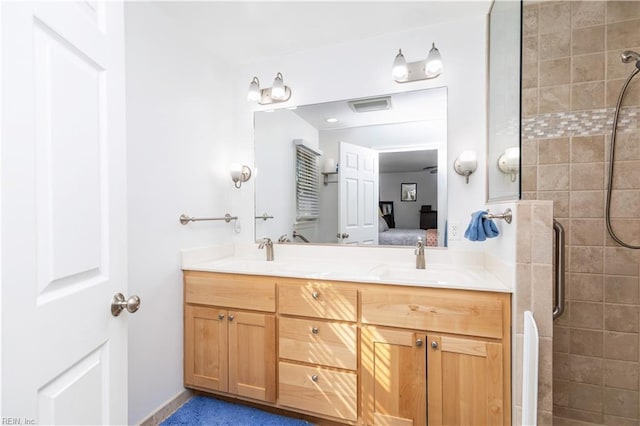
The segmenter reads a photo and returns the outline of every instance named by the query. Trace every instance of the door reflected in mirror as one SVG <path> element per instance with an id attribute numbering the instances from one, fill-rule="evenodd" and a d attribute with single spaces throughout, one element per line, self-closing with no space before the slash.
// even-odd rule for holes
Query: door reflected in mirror
<path id="1" fill-rule="evenodd" d="M 433 246 L 443 246 L 447 209 L 446 163 L 447 141 L 447 89 L 443 87 L 358 99 L 315 104 L 255 113 L 256 239 L 264 237 L 289 239 L 293 242 L 303 242 L 301 236 L 314 244 L 415 245 L 418 238 Z M 263 213 L 267 213 L 274 219 L 262 220 Z"/>

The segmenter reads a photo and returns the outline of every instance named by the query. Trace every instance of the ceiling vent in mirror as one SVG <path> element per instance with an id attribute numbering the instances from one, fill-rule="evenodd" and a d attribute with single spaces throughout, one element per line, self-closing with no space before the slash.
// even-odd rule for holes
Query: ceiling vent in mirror
<path id="1" fill-rule="evenodd" d="M 350 108 L 355 112 L 359 113 L 391 109 L 391 99 L 389 95 L 385 97 L 373 98 L 350 101 L 348 103 Z"/>

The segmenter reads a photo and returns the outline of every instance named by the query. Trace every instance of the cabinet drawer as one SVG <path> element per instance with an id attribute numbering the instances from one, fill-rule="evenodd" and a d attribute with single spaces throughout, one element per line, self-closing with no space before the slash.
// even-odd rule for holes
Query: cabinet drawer
<path id="1" fill-rule="evenodd" d="M 336 323 L 316 320 L 298 319 L 280 317 L 279 322 L 279 357 L 309 363 L 354 370 L 357 368 L 357 329 L 355 324 Z"/>
<path id="2" fill-rule="evenodd" d="M 322 368 L 279 362 L 279 404 L 321 414 L 355 421 L 357 417 L 357 377 L 355 372 L 343 372 L 331 371 Z"/>
<path id="3" fill-rule="evenodd" d="M 355 288 L 332 283 L 309 280 L 279 280 L 279 303 L 280 313 L 310 317 L 351 321 L 357 321 L 357 292 Z"/>
<path id="4" fill-rule="evenodd" d="M 404 287 L 388 287 L 383 289 L 375 288 L 369 288 L 362 292 L 362 322 L 397 327 L 479 336 L 499 339 L 503 337 L 503 301 L 508 300 L 509 295 L 496 294 L 474 291 L 451 290 L 445 289 L 415 289 Z"/>
<path id="5" fill-rule="evenodd" d="M 208 305 L 271 312 L 275 312 L 275 279 L 267 277 L 187 271 L 183 274 L 185 278 L 185 303 Z"/>

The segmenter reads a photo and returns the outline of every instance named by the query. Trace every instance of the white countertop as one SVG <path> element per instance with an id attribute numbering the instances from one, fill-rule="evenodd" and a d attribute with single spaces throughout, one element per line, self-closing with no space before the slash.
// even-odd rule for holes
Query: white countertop
<path id="1" fill-rule="evenodd" d="M 429 258 L 441 261 L 447 257 L 441 253 L 427 252 L 427 264 L 424 270 L 416 269 L 413 251 L 396 252 L 389 256 L 382 256 L 378 253 L 365 252 L 367 256 L 357 253 L 353 256 L 343 256 L 346 252 L 337 252 L 338 256 L 328 257 L 316 251 L 314 256 L 296 257 L 293 250 L 282 250 L 282 247 L 276 246 L 275 261 L 266 261 L 264 251 L 251 251 L 243 256 L 235 256 L 224 250 L 217 252 L 214 260 L 204 260 L 204 256 L 185 256 L 183 251 L 183 270 L 273 276 L 396 285 L 502 292 L 512 292 L 511 288 L 503 283 L 497 276 L 487 270 L 472 258 L 467 263 L 458 257 L 454 263 L 430 263 Z"/>

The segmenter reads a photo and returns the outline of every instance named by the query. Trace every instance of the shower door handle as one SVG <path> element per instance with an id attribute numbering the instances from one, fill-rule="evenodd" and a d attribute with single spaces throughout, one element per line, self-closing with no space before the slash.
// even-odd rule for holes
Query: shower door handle
<path id="1" fill-rule="evenodd" d="M 555 239 L 554 264 L 555 269 L 554 278 L 554 294 L 555 304 L 553 308 L 553 320 L 557 319 L 563 314 L 565 307 L 565 232 L 563 227 L 558 221 L 554 219 L 553 224 Z"/>

